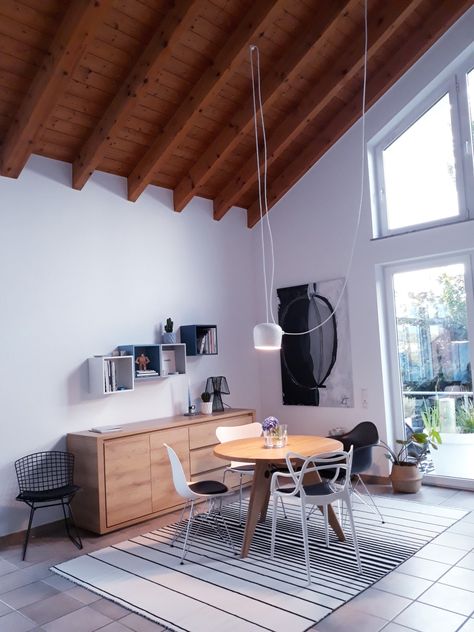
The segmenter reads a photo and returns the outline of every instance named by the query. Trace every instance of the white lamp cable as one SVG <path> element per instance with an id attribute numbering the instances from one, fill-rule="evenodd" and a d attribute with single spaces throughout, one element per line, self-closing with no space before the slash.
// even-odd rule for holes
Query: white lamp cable
<path id="1" fill-rule="evenodd" d="M 266 321 L 268 322 L 269 310 L 273 323 L 275 323 L 271 299 L 273 292 L 275 263 L 274 258 L 274 249 L 272 232 L 269 218 L 267 194 L 267 147 L 261 93 L 260 67 L 259 51 L 257 45 L 250 45 L 250 56 L 252 80 L 254 115 L 254 124 L 256 145 L 259 207 L 260 211 L 261 234 L 266 310 Z M 366 128 L 365 124 L 366 110 L 366 97 L 368 50 L 368 31 L 367 0 L 364 0 L 364 56 L 362 102 L 361 164 L 360 193 L 356 225 L 345 276 L 342 288 L 334 307 L 329 315 L 321 322 L 309 330 L 302 332 L 284 332 L 285 335 L 305 335 L 311 333 L 321 327 L 333 317 L 341 301 L 345 291 L 352 266 L 360 226 L 364 193 L 366 154 L 365 148 L 366 142 Z M 258 142 L 257 109 L 253 61 L 253 51 L 257 51 L 257 73 L 258 103 L 260 111 L 264 157 L 264 170 L 263 187 L 261 181 L 261 174 Z M 271 261 L 271 270 L 270 291 L 267 293 L 268 288 L 265 258 L 263 220 L 263 206 L 265 210 L 270 243 Z"/>

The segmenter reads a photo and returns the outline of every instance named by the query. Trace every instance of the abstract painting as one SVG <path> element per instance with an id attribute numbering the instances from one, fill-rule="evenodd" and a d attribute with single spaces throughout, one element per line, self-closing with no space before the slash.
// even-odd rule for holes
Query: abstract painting
<path id="1" fill-rule="evenodd" d="M 352 368 L 348 312 L 346 290 L 340 299 L 344 286 L 344 279 L 337 279 L 277 289 L 279 303 L 278 312 L 279 323 L 285 333 L 283 337 L 281 353 L 281 361 L 283 404 L 332 407 L 353 407 Z M 302 335 L 288 335 L 292 332 L 305 332 L 316 327 L 313 332 Z"/>

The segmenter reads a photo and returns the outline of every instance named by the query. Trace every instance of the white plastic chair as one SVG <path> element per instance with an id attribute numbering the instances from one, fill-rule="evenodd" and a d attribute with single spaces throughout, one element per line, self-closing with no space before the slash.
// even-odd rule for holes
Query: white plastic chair
<path id="1" fill-rule="evenodd" d="M 277 503 L 279 498 L 292 497 L 298 498 L 300 502 L 302 531 L 308 580 L 308 585 L 311 584 L 311 578 L 308 533 L 306 510 L 307 505 L 322 507 L 323 511 L 325 527 L 325 544 L 329 548 L 328 513 L 328 506 L 336 501 L 340 501 L 346 504 L 352 535 L 358 571 L 362 572 L 358 543 L 353 517 L 351 501 L 350 479 L 353 451 L 352 446 L 348 453 L 343 451 L 329 453 L 322 455 L 314 455 L 307 458 L 290 451 L 286 456 L 288 473 L 277 472 L 273 474 L 271 484 L 271 492 L 273 500 L 272 532 L 271 541 L 271 557 L 274 557 L 276 534 Z M 304 484 L 304 474 L 317 473 L 324 476 L 324 472 L 331 470 L 332 478 L 318 483 Z M 289 488 L 280 488 L 279 479 L 290 479 L 295 487 Z M 301 469 L 294 469 L 303 461 Z"/>
<path id="2" fill-rule="evenodd" d="M 164 443 L 164 446 L 167 450 L 172 470 L 172 476 L 174 485 L 177 493 L 186 500 L 182 511 L 178 527 L 171 543 L 171 547 L 175 544 L 183 531 L 186 523 L 185 535 L 180 563 L 183 564 L 186 553 L 189 537 L 196 514 L 195 509 L 195 503 L 204 499 L 208 501 L 208 511 L 201 515 L 205 520 L 213 519 L 212 525 L 222 539 L 221 531 L 219 529 L 218 520 L 221 521 L 226 535 L 232 549 L 235 552 L 231 536 L 224 519 L 215 509 L 216 499 L 222 500 L 222 497 L 234 495 L 221 481 L 208 480 L 193 482 L 188 482 L 186 478 L 184 470 L 177 454 L 170 446 Z M 189 511 L 187 522 L 182 521 L 187 507 Z M 198 532 L 201 525 L 199 525 Z"/>
<path id="3" fill-rule="evenodd" d="M 259 437 L 262 433 L 262 426 L 258 421 L 253 423 L 236 426 L 221 426 L 216 429 L 216 436 L 220 443 L 224 443 L 235 440 L 248 438 Z M 242 525 L 242 488 L 244 476 L 253 476 L 255 464 L 235 461 L 231 461 L 230 465 L 224 470 L 223 479 L 224 485 L 227 472 L 233 472 L 239 474 L 239 525 Z M 286 515 L 282 500 L 282 506 L 286 518 Z"/>

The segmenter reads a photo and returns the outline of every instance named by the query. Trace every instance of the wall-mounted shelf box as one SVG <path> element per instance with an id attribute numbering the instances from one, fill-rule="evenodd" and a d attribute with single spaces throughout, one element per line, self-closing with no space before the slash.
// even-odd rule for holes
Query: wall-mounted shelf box
<path id="1" fill-rule="evenodd" d="M 96 356 L 88 359 L 89 371 L 89 391 L 96 395 L 102 395 L 119 393 L 134 390 L 134 375 L 133 358 L 130 356 Z"/>
<path id="2" fill-rule="evenodd" d="M 118 347 L 121 357 L 133 357 L 133 363 L 135 382 L 143 382 L 179 374 L 186 374 L 186 348 L 184 343 L 177 343 L 175 344 L 158 344 L 122 345 Z M 146 365 L 146 370 L 154 372 L 148 374 L 140 373 L 137 360 L 142 353 L 149 361 Z"/>
<path id="3" fill-rule="evenodd" d="M 180 332 L 181 342 L 186 344 L 186 355 L 190 356 L 205 355 L 217 355 L 218 351 L 217 336 L 217 325 L 200 325 L 185 325 L 180 327 Z"/>
<path id="4" fill-rule="evenodd" d="M 105 395 L 134 390 L 135 383 L 142 383 L 176 375 L 182 375 L 186 373 L 186 346 L 183 342 L 174 344 L 124 345 L 117 347 L 120 355 L 112 356 L 96 356 L 88 359 L 89 369 L 89 392 L 95 395 Z M 148 358 L 147 368 L 150 372 L 139 372 L 136 360 L 142 353 Z"/>

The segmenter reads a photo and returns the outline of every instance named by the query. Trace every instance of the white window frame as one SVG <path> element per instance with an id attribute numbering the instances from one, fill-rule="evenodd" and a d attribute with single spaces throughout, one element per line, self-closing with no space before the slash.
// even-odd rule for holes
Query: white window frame
<path id="1" fill-rule="evenodd" d="M 380 295 L 382 308 L 382 321 L 384 325 L 382 336 L 383 346 L 385 356 L 384 375 L 384 387 L 386 403 L 386 418 L 393 420 L 387 432 L 393 446 L 396 440 L 404 437 L 404 423 L 403 404 L 401 396 L 402 386 L 402 379 L 398 355 L 398 343 L 393 280 L 395 274 L 433 267 L 439 267 L 452 264 L 463 263 L 465 267 L 464 279 L 466 295 L 467 325 L 470 357 L 472 358 L 471 365 L 474 366 L 474 284 L 473 280 L 474 262 L 474 251 L 448 255 L 433 255 L 413 260 L 381 265 L 379 269 L 381 273 L 379 277 L 383 287 Z M 460 479 L 431 475 L 425 477 L 425 482 L 440 485 L 450 485 L 462 488 L 474 488 L 474 482 L 469 479 Z"/>
<path id="2" fill-rule="evenodd" d="M 374 228 L 373 233 L 374 238 L 384 237 L 411 232 L 436 226 L 455 223 L 474 218 L 474 176 L 472 152 L 473 143 L 471 135 L 467 86 L 467 73 L 474 69 L 474 54 L 470 54 L 467 59 L 458 62 L 448 75 L 436 80 L 428 93 L 413 100 L 404 111 L 403 117 L 397 117 L 380 133 L 369 147 L 369 162 L 371 166 L 372 210 Z M 459 214 L 455 216 L 389 230 L 388 223 L 383 162 L 383 151 L 405 132 L 446 94 L 448 93 L 451 107 L 451 122 L 453 134 L 454 153 Z"/>

